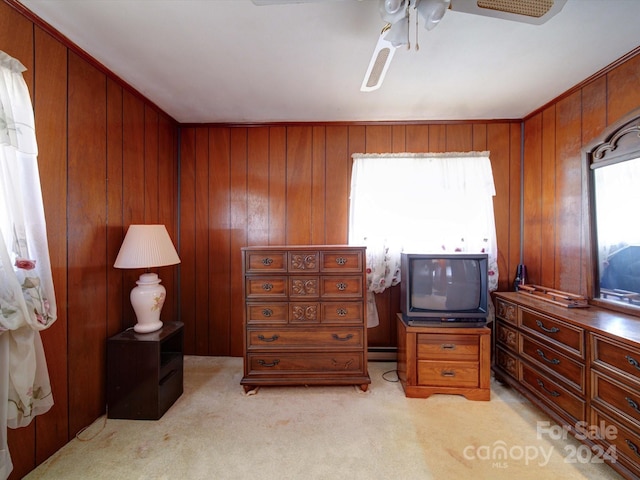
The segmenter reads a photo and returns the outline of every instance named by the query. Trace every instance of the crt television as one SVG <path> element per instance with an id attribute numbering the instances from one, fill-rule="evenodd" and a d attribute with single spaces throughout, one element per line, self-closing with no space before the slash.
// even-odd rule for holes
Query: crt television
<path id="1" fill-rule="evenodd" d="M 401 253 L 401 310 L 403 318 L 408 324 L 447 326 L 481 326 L 486 324 L 488 313 L 488 254 L 458 253 L 451 254 Z"/>

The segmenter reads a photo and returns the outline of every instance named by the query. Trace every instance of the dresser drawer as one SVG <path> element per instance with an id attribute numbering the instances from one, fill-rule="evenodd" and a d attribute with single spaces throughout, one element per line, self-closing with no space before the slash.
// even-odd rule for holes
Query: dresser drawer
<path id="1" fill-rule="evenodd" d="M 320 323 L 320 304 L 317 302 L 291 302 L 289 305 L 289 320 L 291 324 L 303 324 Z"/>
<path id="2" fill-rule="evenodd" d="M 327 272 L 356 273 L 363 272 L 364 266 L 364 259 L 362 251 L 322 251 L 320 254 L 320 262 L 321 272 Z"/>
<path id="3" fill-rule="evenodd" d="M 364 324 L 364 307 L 362 301 L 357 301 L 355 302 L 325 302 L 321 303 L 321 323 L 345 323 Z"/>
<path id="4" fill-rule="evenodd" d="M 593 364 L 603 367 L 616 373 L 624 375 L 635 381 L 640 381 L 640 351 L 629 347 L 623 344 L 607 338 L 592 334 L 592 360 Z"/>
<path id="5" fill-rule="evenodd" d="M 298 353 L 277 353 L 249 353 L 247 357 L 249 369 L 248 373 L 257 375 L 280 374 L 284 373 L 305 375 L 306 374 L 325 374 L 330 373 L 338 376 L 364 372 L 364 354 L 360 352 L 342 352 L 316 353 L 312 352 Z"/>
<path id="6" fill-rule="evenodd" d="M 615 380 L 609 378 L 594 370 L 592 372 L 592 384 L 591 401 L 592 405 L 600 405 L 619 414 L 629 417 L 635 421 L 636 429 L 640 431 L 640 391 L 633 389 L 626 385 Z"/>
<path id="7" fill-rule="evenodd" d="M 262 273 L 266 272 L 275 273 L 283 273 L 287 271 L 287 253 L 284 251 L 245 251 L 245 273 Z"/>
<path id="8" fill-rule="evenodd" d="M 507 302 L 502 299 L 498 298 L 496 301 L 496 316 L 503 320 L 514 325 L 518 324 L 517 323 L 517 309 L 516 305 Z"/>
<path id="9" fill-rule="evenodd" d="M 342 297 L 363 298 L 363 286 L 362 277 L 358 276 L 323 276 L 320 280 L 320 294 L 322 298 L 337 298 Z"/>
<path id="10" fill-rule="evenodd" d="M 520 352 L 523 358 L 527 359 L 535 364 L 539 367 L 561 377 L 567 383 L 582 393 L 585 391 L 585 367 L 559 352 L 533 340 L 523 335 L 521 338 Z"/>
<path id="11" fill-rule="evenodd" d="M 449 361 L 454 360 L 475 362 L 479 361 L 479 337 L 474 335 L 423 334 L 417 334 L 417 360 L 445 360 Z"/>
<path id="12" fill-rule="evenodd" d="M 600 432 L 604 432 L 599 442 L 604 445 L 604 453 L 615 454 L 614 460 L 629 467 L 636 473 L 640 470 L 640 437 L 637 433 L 630 430 L 613 418 L 603 413 L 596 409 L 592 409 L 592 424 L 598 426 Z"/>
<path id="13" fill-rule="evenodd" d="M 432 361 L 418 360 L 417 365 L 418 385 L 423 385 L 447 387 L 478 387 L 479 383 L 479 367 L 477 362 L 460 362 Z"/>
<path id="14" fill-rule="evenodd" d="M 583 330 L 556 319 L 543 315 L 525 308 L 520 308 L 520 325 L 522 329 L 527 331 L 537 337 L 551 342 L 568 352 L 584 358 L 584 334 Z"/>
<path id="15" fill-rule="evenodd" d="M 252 303 L 246 305 L 246 318 L 248 324 L 257 323 L 269 323 L 284 324 L 288 323 L 288 309 L 286 303 Z"/>
<path id="16" fill-rule="evenodd" d="M 519 381 L 519 360 L 517 356 L 511 352 L 504 349 L 497 345 L 495 352 L 495 366 L 515 379 Z"/>
<path id="17" fill-rule="evenodd" d="M 328 350 L 362 348 L 364 344 L 364 335 L 363 328 L 333 327 L 318 327 L 313 328 L 297 327 L 293 328 L 251 329 L 247 330 L 247 346 L 248 350 L 265 349 L 277 349 L 284 350 L 288 349 L 323 350 Z"/>
<path id="18" fill-rule="evenodd" d="M 586 403 L 581 399 L 562 386 L 555 380 L 529 367 L 521 361 L 521 381 L 551 408 L 568 420 L 570 425 L 574 425 L 578 421 L 584 421 L 586 418 Z"/>
<path id="19" fill-rule="evenodd" d="M 309 251 L 307 252 L 297 251 L 295 252 L 289 252 L 288 259 L 288 270 L 290 273 L 303 272 L 318 272 L 319 270 L 318 251 Z"/>
<path id="20" fill-rule="evenodd" d="M 495 330 L 496 340 L 498 344 L 511 350 L 517 352 L 519 348 L 519 334 L 516 329 L 511 327 L 504 324 L 502 320 L 498 320 L 495 324 Z"/>
<path id="21" fill-rule="evenodd" d="M 293 276 L 289 278 L 289 298 L 293 299 L 300 298 L 317 298 L 319 295 L 319 288 L 318 290 L 319 280 L 317 276 Z"/>
<path id="22" fill-rule="evenodd" d="M 283 276 L 282 277 L 270 276 L 252 276 L 246 277 L 245 286 L 245 294 L 247 299 L 266 298 L 283 300 L 287 299 L 287 278 Z"/>

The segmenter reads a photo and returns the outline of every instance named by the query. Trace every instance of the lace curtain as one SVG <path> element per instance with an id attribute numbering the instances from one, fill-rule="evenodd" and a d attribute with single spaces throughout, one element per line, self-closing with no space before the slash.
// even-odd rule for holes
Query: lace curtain
<path id="1" fill-rule="evenodd" d="M 22 75 L 26 68 L 18 61 L 0 50 L 0 479 L 6 479 L 12 470 L 12 462 L 8 451 L 6 429 L 27 426 L 35 416 L 49 410 L 53 402 L 44 352 L 39 332 L 49 327 L 56 320 L 56 308 L 47 241 L 45 220 L 37 161 L 37 149 L 33 111 L 27 86 Z"/>
<path id="2" fill-rule="evenodd" d="M 379 323 L 374 294 L 400 283 L 400 253 L 454 252 L 487 253 L 489 257 L 489 291 L 496 290 L 498 281 L 497 248 L 493 203 L 495 192 L 489 152 L 471 152 L 467 153 L 385 154 L 353 154 L 349 223 L 349 244 L 367 246 L 367 295 L 368 327 L 376 327 Z"/>

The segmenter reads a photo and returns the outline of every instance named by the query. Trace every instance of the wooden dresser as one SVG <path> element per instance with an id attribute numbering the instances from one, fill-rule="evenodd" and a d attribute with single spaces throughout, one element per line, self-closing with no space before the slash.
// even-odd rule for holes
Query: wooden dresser
<path id="1" fill-rule="evenodd" d="M 246 247 L 242 249 L 243 261 L 245 309 L 244 321 L 245 332 L 244 375 L 241 382 L 247 392 L 261 385 L 357 385 L 365 391 L 370 383 L 367 365 L 367 343 L 365 291 L 366 287 L 365 247 L 340 246 L 272 246 L 266 247 Z"/>
<path id="2" fill-rule="evenodd" d="M 575 461 L 604 461 L 626 478 L 635 479 L 640 478 L 640 319 L 593 306 L 586 308 L 568 308 L 552 304 L 520 292 L 495 293 L 496 310 L 494 364 L 493 368 L 496 379 L 514 387 L 590 448 Z"/>

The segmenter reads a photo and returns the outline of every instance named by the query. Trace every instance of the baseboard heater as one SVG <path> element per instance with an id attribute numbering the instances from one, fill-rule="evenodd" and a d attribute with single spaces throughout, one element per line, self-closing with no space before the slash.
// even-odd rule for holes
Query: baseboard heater
<path id="1" fill-rule="evenodd" d="M 368 347 L 368 361 L 397 361 L 397 347 Z"/>

